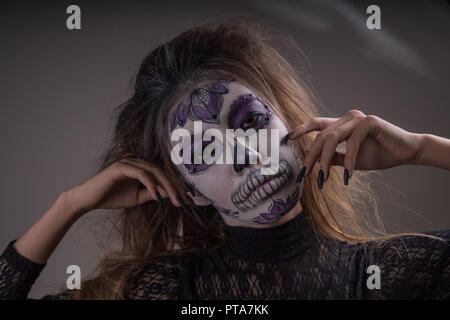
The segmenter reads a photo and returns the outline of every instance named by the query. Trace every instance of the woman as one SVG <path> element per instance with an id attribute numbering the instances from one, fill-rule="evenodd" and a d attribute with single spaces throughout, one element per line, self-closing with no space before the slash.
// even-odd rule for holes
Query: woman
<path id="1" fill-rule="evenodd" d="M 373 194 L 360 170 L 382 169 L 407 164 L 427 165 L 450 170 L 450 141 L 433 135 L 407 132 L 377 117 L 352 109 L 340 118 L 320 118 L 315 107 L 319 102 L 303 77 L 299 76 L 254 26 L 230 20 L 193 28 L 154 50 L 144 59 L 136 78 L 135 93 L 120 109 L 112 145 L 104 157 L 98 174 L 81 184 L 62 193 L 44 216 L 16 241 L 10 243 L 0 258 L 0 296 L 4 298 L 26 298 L 32 285 L 60 240 L 75 221 L 93 209 L 123 209 L 120 216 L 123 246 L 120 252 L 112 253 L 101 262 L 98 276 L 82 282 L 81 288 L 43 297 L 50 299 L 335 299 L 450 298 L 449 230 L 415 234 L 385 235 L 374 221 L 378 218 L 376 203 L 371 203 Z M 250 153 L 262 160 L 262 154 L 244 145 L 245 161 L 228 163 L 182 163 L 175 166 L 172 155 L 176 142 L 170 138 L 176 129 L 185 129 L 194 134 L 194 121 L 201 121 L 204 129 L 214 129 L 225 136 L 226 129 L 275 129 L 279 134 L 279 170 L 271 175 L 261 175 L 262 162 L 249 163 Z M 338 144 L 346 141 L 346 153 L 336 151 Z M 204 139 L 201 150 L 213 142 Z M 364 206 L 366 199 L 371 206 Z"/>

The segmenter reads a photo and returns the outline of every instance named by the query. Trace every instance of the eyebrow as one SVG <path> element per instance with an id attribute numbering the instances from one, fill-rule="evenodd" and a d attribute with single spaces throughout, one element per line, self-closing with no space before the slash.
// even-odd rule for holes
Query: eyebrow
<path id="1" fill-rule="evenodd" d="M 240 97 L 248 97 L 255 98 L 255 96 L 251 93 L 247 93 L 249 94 L 240 94 L 235 97 L 231 103 L 229 109 L 228 114 L 228 118 L 227 123 L 229 127 L 230 125 L 230 116 L 236 112 L 242 104 L 246 103 L 247 99 Z M 223 112 L 220 112 L 219 116 L 219 120 L 220 119 L 224 118 Z M 206 130 L 202 130 L 202 137 L 207 129 L 208 130 L 207 128 Z M 190 130 L 189 131 L 193 134 Z M 190 97 L 191 96 L 187 97 L 190 98 Z M 224 106 L 225 108 L 225 103 Z"/>
<path id="2" fill-rule="evenodd" d="M 234 112 L 237 110 L 235 109 L 239 107 L 243 104 L 246 103 L 246 97 L 252 98 L 252 97 L 254 98 L 253 94 L 251 93 L 248 94 L 240 95 L 235 98 L 230 105 L 230 108 L 229 113 Z"/>

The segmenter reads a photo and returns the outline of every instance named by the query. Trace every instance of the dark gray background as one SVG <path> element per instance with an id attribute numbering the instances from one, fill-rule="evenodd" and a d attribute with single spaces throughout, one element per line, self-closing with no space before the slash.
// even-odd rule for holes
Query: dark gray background
<path id="1" fill-rule="evenodd" d="M 249 13 L 260 19 L 276 33 L 293 36 L 304 51 L 312 66 L 313 82 L 327 109 L 322 111 L 324 116 L 340 116 L 352 107 L 378 116 L 409 131 L 433 134 L 449 138 L 450 64 L 449 60 L 450 6 L 446 1 L 258 1 L 163 1 L 157 4 L 150 1 L 63 1 L 45 2 L 2 1 L 0 5 L 0 73 L 1 187 L 0 246 L 5 247 L 10 240 L 17 238 L 48 209 L 60 193 L 85 180 L 94 173 L 96 160 L 109 141 L 113 124 L 111 120 L 112 109 L 131 95 L 133 78 L 142 59 L 154 47 L 174 37 L 187 27 L 230 13 Z M 437 168 L 414 166 L 403 166 L 377 172 L 374 182 L 387 230 L 391 232 L 436 230 L 450 227 L 449 185 L 450 172 Z M 103 220 L 110 213 L 95 210 L 77 222 L 58 247 L 29 296 L 38 297 L 53 292 L 66 282 L 65 268 L 71 264 L 80 265 L 83 277 L 90 273 L 103 254 L 108 223 Z M 80 5 L 82 12 L 82 31 L 69 31 L 66 27 L 66 7 L 71 4 Z M 366 7 L 377 3 L 381 8 L 382 31 L 366 29 Z"/>

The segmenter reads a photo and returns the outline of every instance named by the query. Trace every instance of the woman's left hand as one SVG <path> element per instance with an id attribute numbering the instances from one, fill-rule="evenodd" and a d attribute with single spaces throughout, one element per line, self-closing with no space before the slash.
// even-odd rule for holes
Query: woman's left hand
<path id="1" fill-rule="evenodd" d="M 305 177 L 309 174 L 317 160 L 324 173 L 324 181 L 328 179 L 330 165 L 344 166 L 348 171 L 350 178 L 353 174 L 353 170 L 369 170 L 390 168 L 398 165 L 412 163 L 419 158 L 422 148 L 422 135 L 406 131 L 374 115 L 367 116 L 359 110 L 350 110 L 342 118 L 335 118 L 315 117 L 295 128 L 289 140 L 295 139 L 312 131 L 321 131 L 316 137 L 304 161 L 306 168 Z M 346 140 L 346 153 L 336 152 L 337 145 Z"/>

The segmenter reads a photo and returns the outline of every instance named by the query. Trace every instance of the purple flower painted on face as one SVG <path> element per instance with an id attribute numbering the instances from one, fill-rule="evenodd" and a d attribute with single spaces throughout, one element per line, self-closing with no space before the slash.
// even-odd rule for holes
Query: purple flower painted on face
<path id="1" fill-rule="evenodd" d="M 173 126 L 173 129 L 176 125 L 183 126 L 186 122 L 188 115 L 189 111 L 189 107 L 186 101 L 183 101 L 172 115 L 171 126 L 171 131 Z"/>
<path id="2" fill-rule="evenodd" d="M 296 191 L 287 197 L 286 201 L 279 199 L 273 200 L 268 212 L 260 214 L 251 220 L 254 222 L 260 224 L 265 224 L 270 223 L 284 215 L 290 211 L 296 204 L 298 200 L 299 191 L 297 187 Z"/>
<path id="3" fill-rule="evenodd" d="M 183 100 L 172 114 L 170 122 L 170 131 L 174 130 L 178 126 L 183 127 L 188 119 L 193 121 L 200 120 L 210 123 L 220 123 L 219 116 L 223 103 L 223 94 L 227 94 L 229 92 L 227 84 L 235 79 L 231 79 L 229 80 L 220 80 L 220 81 L 208 84 L 200 88 L 195 88 L 191 93 L 187 99 Z"/>
<path id="4" fill-rule="evenodd" d="M 214 162 L 210 164 L 203 162 L 199 164 L 195 164 L 195 160 L 194 157 L 195 153 L 193 149 L 191 149 L 191 162 L 190 164 L 186 163 L 184 164 L 189 173 L 189 174 L 194 175 L 202 172 L 208 169 L 208 168 L 214 164 Z M 201 155 L 203 155 L 204 151 L 205 148 L 210 144 L 215 141 L 215 137 L 213 136 L 210 141 L 202 141 L 202 146 Z M 191 136 L 191 146 L 193 146 L 193 144 L 194 136 Z M 179 154 L 181 158 L 183 155 L 183 149 L 181 149 Z M 215 150 L 210 154 L 214 157 L 215 155 Z"/>
<path id="5" fill-rule="evenodd" d="M 229 216 L 232 217 L 237 217 L 239 216 L 239 212 L 235 211 L 231 211 L 231 210 L 219 207 L 216 205 L 214 205 L 214 206 L 219 212 Z"/>

